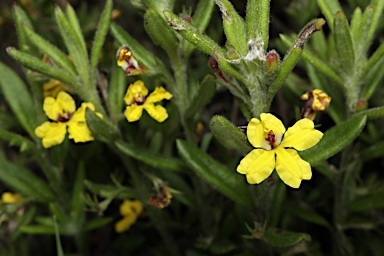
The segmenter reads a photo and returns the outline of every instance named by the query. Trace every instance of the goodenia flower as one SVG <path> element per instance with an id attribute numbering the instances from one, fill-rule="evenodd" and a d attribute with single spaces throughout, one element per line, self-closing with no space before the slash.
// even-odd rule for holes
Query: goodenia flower
<path id="1" fill-rule="evenodd" d="M 275 168 L 281 180 L 290 187 L 297 188 L 300 186 L 302 180 L 309 180 L 312 176 L 311 167 L 309 163 L 300 158 L 299 154 L 296 150 L 301 151 L 312 147 L 318 143 L 323 136 L 322 132 L 314 129 L 314 122 L 306 118 L 299 120 L 291 127 L 287 131 L 280 120 L 271 114 L 262 113 L 260 116 L 261 121 L 253 117 L 247 127 L 247 136 L 249 141 L 255 148 L 243 158 L 237 168 L 237 172 L 245 175 L 249 184 L 259 184 L 271 175 L 272 172 Z"/>
<path id="2" fill-rule="evenodd" d="M 142 114 L 144 108 L 152 118 L 159 122 L 163 122 L 168 118 L 168 114 L 165 108 L 159 105 L 154 105 L 164 99 L 170 100 L 173 95 L 162 87 L 157 87 L 148 97 L 148 89 L 144 85 L 144 83 L 140 80 L 139 80 L 129 86 L 125 96 L 124 100 L 127 105 L 125 112 L 125 116 L 129 122 L 133 122 L 139 120 Z"/>
<path id="3" fill-rule="evenodd" d="M 143 209 L 143 205 L 140 201 L 136 200 L 124 200 L 124 201 L 120 206 L 120 213 L 123 217 L 124 218 L 115 223 L 115 230 L 117 233 L 121 233 L 129 229 L 136 221 L 139 215 L 142 213 Z"/>
<path id="4" fill-rule="evenodd" d="M 14 204 L 23 201 L 23 199 L 19 194 L 15 193 L 7 192 L 3 192 L 2 195 L 0 203 L 5 204 Z"/>
<path id="5" fill-rule="evenodd" d="M 301 114 L 301 118 L 308 118 L 312 120 L 314 120 L 317 111 L 325 111 L 328 107 L 331 101 L 331 97 L 326 93 L 323 91 L 318 89 L 314 89 L 309 91 L 301 96 L 301 99 L 307 101 L 303 109 Z"/>
<path id="6" fill-rule="evenodd" d="M 129 47 L 125 46 L 121 46 L 118 50 L 116 54 L 117 61 L 117 65 L 121 67 L 125 72 L 128 75 L 139 75 L 143 73 L 144 69 L 144 67 L 140 66 L 137 61 L 134 57 L 132 52 Z"/>
<path id="7" fill-rule="evenodd" d="M 35 135 L 42 139 L 43 148 L 48 148 L 63 143 L 68 129 L 69 138 L 74 140 L 76 142 L 74 143 L 92 141 L 94 138 L 86 123 L 85 114 L 86 109 L 88 108 L 94 111 L 96 107 L 91 103 L 83 102 L 80 107 L 76 110 L 75 102 L 71 96 L 67 93 L 62 91 L 57 95 L 57 98 L 49 97 L 45 97 L 43 108 L 45 113 L 52 122 L 46 121 L 35 129 Z M 97 113 L 98 116 L 103 116 L 99 113 Z"/>

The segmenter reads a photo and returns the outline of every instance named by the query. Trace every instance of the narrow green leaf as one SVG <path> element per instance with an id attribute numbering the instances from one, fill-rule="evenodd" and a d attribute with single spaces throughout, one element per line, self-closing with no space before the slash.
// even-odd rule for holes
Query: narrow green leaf
<path id="1" fill-rule="evenodd" d="M 164 11 L 164 15 L 169 25 L 177 32 L 187 40 L 194 45 L 201 51 L 209 55 L 221 56 L 221 57 L 225 56 L 224 51 L 219 45 L 210 38 L 194 27 L 190 24 L 184 21 L 174 14 L 168 11 Z"/>
<path id="2" fill-rule="evenodd" d="M 71 213 L 71 217 L 76 221 L 80 221 L 82 217 L 84 214 L 84 198 L 83 193 L 84 189 L 85 171 L 84 163 L 81 161 L 78 165 L 75 182 L 74 183 L 72 197 Z"/>
<path id="3" fill-rule="evenodd" d="M 384 116 L 384 107 L 375 107 L 377 108 L 372 108 L 365 110 L 359 112 L 354 115 L 355 116 L 362 116 L 366 115 L 367 116 L 367 120 L 371 120 L 379 118 Z"/>
<path id="4" fill-rule="evenodd" d="M 273 96 L 280 88 L 283 83 L 287 77 L 291 72 L 295 66 L 301 56 L 303 52 L 304 46 L 308 38 L 315 32 L 321 30 L 322 26 L 325 24 L 325 20 L 321 19 L 315 19 L 307 24 L 302 30 L 299 35 L 295 43 L 285 56 L 278 72 L 275 79 L 271 85 L 269 90 Z"/>
<path id="5" fill-rule="evenodd" d="M 29 91 L 24 83 L 15 72 L 4 64 L 0 62 L 0 84 L 1 90 L 4 96 L 16 117 L 25 130 L 28 132 L 31 137 L 34 137 L 34 129 L 37 127 L 38 123 L 36 116 L 34 103 Z"/>
<path id="6" fill-rule="evenodd" d="M 59 228 L 57 223 L 56 218 L 57 217 L 53 216 L 54 227 L 55 231 L 55 235 L 56 245 L 57 255 L 60 256 L 64 256 L 64 254 L 60 238 Z"/>
<path id="7" fill-rule="evenodd" d="M 317 0 L 317 3 L 321 10 L 321 11 L 325 17 L 329 27 L 331 30 L 331 32 L 334 28 L 333 24 L 334 22 L 334 16 L 336 12 L 342 10 L 340 5 L 339 2 L 340 1 L 330 0 Z"/>
<path id="8" fill-rule="evenodd" d="M 9 162 L 4 159 L 1 159 L 0 164 L 0 180 L 8 186 L 24 195 L 34 199 L 35 200 L 40 202 L 47 203 L 55 200 L 55 196 L 50 188 L 46 184 L 46 183 L 36 176 L 29 170 L 15 164 Z"/>
<path id="9" fill-rule="evenodd" d="M 97 69 L 97 65 L 99 60 L 102 47 L 105 41 L 105 39 L 109 29 L 111 19 L 113 4 L 112 0 L 107 0 L 102 13 L 100 19 L 97 30 L 95 34 L 92 46 L 90 61 L 90 67 L 92 74 L 92 80 L 96 81 Z"/>
<path id="10" fill-rule="evenodd" d="M 384 196 L 384 192 L 382 191 L 377 191 L 379 192 L 371 193 L 370 194 L 360 197 L 356 198 L 356 199 L 349 203 L 348 207 L 353 211 L 358 212 L 368 212 L 373 210 L 380 209 L 384 208 L 384 199 L 383 201 Z"/>
<path id="11" fill-rule="evenodd" d="M 274 246 L 279 247 L 283 247 L 292 246 L 305 241 L 311 241 L 311 239 L 310 235 L 303 233 L 297 233 L 283 230 L 275 228 L 271 228 L 267 230 L 266 230 L 263 235 L 262 240 Z"/>
<path id="12" fill-rule="evenodd" d="M 86 121 L 88 126 L 91 131 L 93 136 L 97 139 L 104 142 L 109 143 L 113 142 L 114 141 L 120 137 L 119 132 L 119 131 L 110 121 L 100 117 L 93 111 L 89 109 L 87 109 L 86 114 Z"/>
<path id="13" fill-rule="evenodd" d="M 13 12 L 13 19 L 15 22 L 18 39 L 19 47 L 24 51 L 28 52 L 31 50 L 29 46 L 27 41 L 27 37 L 23 28 L 23 26 L 26 26 L 32 29 L 33 29 L 32 23 L 31 22 L 24 10 L 17 5 L 14 5 Z"/>
<path id="14" fill-rule="evenodd" d="M 30 234 L 55 234 L 55 229 L 53 226 L 37 225 L 29 225 L 27 226 L 21 226 L 20 229 L 22 232 Z"/>
<path id="15" fill-rule="evenodd" d="M 115 145 L 120 151 L 129 156 L 143 162 L 152 167 L 162 169 L 177 171 L 181 171 L 186 168 L 184 164 L 178 159 L 164 156 L 159 154 L 156 154 L 147 150 L 130 145 L 122 141 L 119 140 L 115 142 Z"/>
<path id="16" fill-rule="evenodd" d="M 340 151 L 345 147 L 351 143 L 360 133 L 364 127 L 368 118 L 364 115 L 365 116 L 355 116 L 346 121 L 335 126 L 329 130 L 324 133 L 323 137 L 318 144 L 311 148 L 305 151 L 300 152 L 301 157 L 312 165 L 328 158 L 334 155 Z"/>
<path id="17" fill-rule="evenodd" d="M 364 80 L 364 78 L 370 70 L 374 68 L 376 64 L 383 61 L 384 59 L 384 44 L 381 44 L 380 46 L 373 54 L 369 59 L 367 63 L 361 73 L 361 80 Z"/>
<path id="18" fill-rule="evenodd" d="M 107 198 L 115 196 L 117 198 L 133 198 L 136 196 L 135 195 L 132 189 L 125 187 L 118 188 L 114 186 L 110 185 L 100 184 L 87 180 L 83 180 L 85 185 L 91 192 L 104 198 Z"/>
<path id="19" fill-rule="evenodd" d="M 353 38 L 355 50 L 356 61 L 359 62 L 361 59 L 366 57 L 366 52 L 370 42 L 367 41 L 369 34 L 369 29 L 371 25 L 373 16 L 373 12 L 374 12 L 371 6 L 368 6 L 365 10 L 358 30 L 357 31 L 357 32 Z"/>
<path id="20" fill-rule="evenodd" d="M 339 85 L 343 85 L 343 81 L 341 79 L 328 64 L 324 62 L 313 54 L 308 51 L 310 50 L 304 49 L 303 55 L 303 59 L 304 58 L 313 65 L 320 71 L 324 74 L 326 75 L 334 81 L 338 83 Z M 283 43 L 287 46 L 289 46 L 293 44 L 293 40 L 289 39 L 286 35 L 280 34 L 280 38 L 281 38 Z"/>
<path id="21" fill-rule="evenodd" d="M 110 217 L 105 217 L 103 218 L 98 218 L 91 220 L 87 221 L 85 224 L 84 230 L 86 231 L 90 231 L 106 225 L 112 221 L 113 221 L 114 218 Z"/>
<path id="22" fill-rule="evenodd" d="M 350 26 L 351 34 L 354 39 L 355 42 L 357 40 L 355 39 L 360 32 L 359 30 L 362 19 L 362 11 L 360 7 L 356 7 L 356 8 L 354 12 L 352 17 Z"/>
<path id="23" fill-rule="evenodd" d="M 210 126 L 212 133 L 221 144 L 228 149 L 233 149 L 237 151 L 243 155 L 245 155 L 250 152 L 253 148 L 248 141 L 246 135 L 240 129 L 236 127 L 230 122 L 222 116 L 217 115 L 212 118 L 210 122 Z"/>
<path id="24" fill-rule="evenodd" d="M 174 30 L 171 29 L 162 16 L 159 15 L 156 11 L 152 9 L 148 9 L 144 15 L 144 27 L 146 31 L 153 41 L 164 49 L 170 57 L 172 59 L 176 59 L 178 56 L 178 49 L 179 41 Z"/>
<path id="25" fill-rule="evenodd" d="M 76 36 L 80 43 L 84 52 L 86 55 L 86 59 L 88 59 L 87 50 L 86 44 L 84 38 L 81 28 L 80 24 L 75 11 L 71 5 L 69 4 L 67 4 L 66 9 L 66 14 L 68 23 L 73 30 L 70 32 L 75 32 Z M 57 9 L 59 9 L 58 6 Z"/>
<path id="26" fill-rule="evenodd" d="M 184 115 L 185 119 L 191 118 L 195 114 L 200 112 L 201 110 L 206 104 L 210 102 L 214 95 L 216 90 L 216 79 L 211 75 L 207 75 L 203 80 L 198 90 L 194 96 L 191 102 Z"/>
<path id="27" fill-rule="evenodd" d="M 30 150 L 36 150 L 36 147 L 34 143 L 32 143 L 32 141 L 18 134 L 10 132 L 2 128 L 0 128 L 0 139 L 4 141 L 8 141 L 11 145 L 17 145 L 20 147 L 21 151 Z"/>
<path id="28" fill-rule="evenodd" d="M 375 32 L 379 25 L 380 19 L 381 19 L 384 7 L 384 1 L 380 0 L 372 0 L 371 5 L 374 11 L 371 24 L 369 31 L 369 34 L 366 40 L 368 44 L 370 44 L 374 35 Z"/>
<path id="29" fill-rule="evenodd" d="M 384 72 L 382 72 L 382 68 L 384 63 L 384 57 L 382 57 L 379 61 L 375 63 L 375 64 L 371 69 L 367 70 L 367 73 L 363 74 L 364 78 L 365 86 L 363 86 L 360 94 L 363 99 L 368 100 L 372 97 L 381 83 L 382 80 L 384 76 Z"/>
<path id="30" fill-rule="evenodd" d="M 163 66 L 162 70 L 165 69 L 163 64 L 160 60 L 156 58 L 154 54 L 146 49 L 137 41 L 125 31 L 125 30 L 115 23 L 112 23 L 110 28 L 112 34 L 118 42 L 119 44 L 127 46 L 131 49 L 135 58 L 147 68 L 150 70 L 159 70 L 158 66 L 159 64 L 162 68 Z"/>
<path id="31" fill-rule="evenodd" d="M 110 82 L 108 92 L 108 97 L 110 113 L 111 118 L 115 124 L 118 120 L 118 116 L 122 113 L 123 109 L 124 102 L 123 100 L 126 88 L 126 76 L 119 66 L 113 64 L 113 68 Z"/>
<path id="32" fill-rule="evenodd" d="M 65 213 L 63 208 L 56 203 L 52 203 L 48 205 L 50 206 L 49 207 L 51 212 L 61 223 L 66 224 L 69 220 L 69 219 L 66 213 Z"/>
<path id="33" fill-rule="evenodd" d="M 244 21 L 242 17 L 238 13 L 233 6 L 230 1 L 226 0 L 214 0 L 219 7 L 222 14 L 224 32 L 228 41 L 237 51 L 241 56 L 246 56 L 248 51 L 247 46 L 247 41 Z"/>
<path id="34" fill-rule="evenodd" d="M 252 200 L 245 179 L 234 170 L 229 170 L 224 166 L 212 158 L 207 154 L 195 146 L 185 141 L 177 140 L 177 144 L 178 152 L 191 169 L 200 177 L 217 189 L 222 193 L 234 201 L 249 208 L 252 207 Z"/>
<path id="35" fill-rule="evenodd" d="M 26 26 L 24 26 L 24 29 L 28 37 L 35 46 L 50 57 L 54 62 L 67 71 L 70 75 L 75 76 L 77 75 L 76 72 L 74 65 L 64 53 L 49 42 L 44 39 L 33 31 L 33 30 Z"/>
<path id="36" fill-rule="evenodd" d="M 246 17 L 246 28 L 247 40 L 251 40 L 260 36 L 262 37 L 264 44 L 264 50 L 268 49 L 269 37 L 269 32 L 270 10 L 270 0 L 248 0 L 247 4 Z"/>
<path id="37" fill-rule="evenodd" d="M 8 47 L 7 50 L 8 54 L 17 61 L 24 65 L 28 68 L 34 71 L 58 80 L 62 82 L 70 87 L 75 91 L 82 97 L 85 95 L 81 86 L 76 81 L 76 79 L 65 72 L 51 65 L 50 65 L 35 57 L 26 53 L 24 53 L 12 47 Z"/>
<path id="38" fill-rule="evenodd" d="M 334 23 L 334 36 L 335 46 L 339 62 L 341 67 L 344 71 L 346 75 L 352 75 L 354 71 L 355 62 L 354 45 L 350 31 L 348 21 L 342 11 L 338 11 L 335 16 Z"/>
<path id="39" fill-rule="evenodd" d="M 56 6 L 55 12 L 55 16 L 59 31 L 72 58 L 78 73 L 80 75 L 83 86 L 87 89 L 92 93 L 95 89 L 95 84 L 90 84 L 89 64 L 88 59 L 88 55 L 83 40 L 82 33 L 80 36 L 76 30 L 77 26 L 69 22 L 60 8 Z M 71 9 L 69 6 L 66 10 Z M 88 97 L 84 98 L 87 99 Z"/>

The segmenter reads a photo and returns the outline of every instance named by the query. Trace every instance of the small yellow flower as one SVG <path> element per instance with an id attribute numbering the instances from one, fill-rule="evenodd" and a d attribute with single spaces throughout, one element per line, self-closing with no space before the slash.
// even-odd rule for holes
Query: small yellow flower
<path id="1" fill-rule="evenodd" d="M 142 74 L 145 68 L 144 67 L 139 65 L 137 60 L 135 59 L 131 50 L 131 49 L 126 46 L 121 46 L 118 50 L 116 54 L 117 61 L 117 65 L 121 67 L 125 72 L 128 75 L 138 75 Z"/>
<path id="2" fill-rule="evenodd" d="M 158 194 L 156 195 L 152 195 L 150 198 L 148 203 L 153 206 L 160 209 L 167 207 L 171 202 L 172 196 L 171 192 L 169 187 L 168 187 L 163 183 L 161 184 L 159 184 L 158 190 Z"/>
<path id="3" fill-rule="evenodd" d="M 308 118 L 312 120 L 314 120 L 317 111 L 325 111 L 328 107 L 331 101 L 331 97 L 326 93 L 323 91 L 318 89 L 314 89 L 309 91 L 301 96 L 301 100 L 306 100 L 307 102 L 303 108 L 301 115 L 301 118 Z"/>
<path id="4" fill-rule="evenodd" d="M 58 94 L 56 99 L 52 97 L 45 97 L 43 108 L 49 119 L 53 120 L 53 122 L 46 121 L 35 129 L 35 135 L 42 139 L 43 148 L 47 148 L 63 143 L 68 129 L 69 138 L 74 140 L 76 142 L 74 143 L 92 141 L 94 138 L 86 123 L 85 114 L 86 109 L 88 108 L 94 111 L 96 107 L 91 103 L 83 102 L 81 106 L 76 110 L 75 102 L 71 96 L 67 93 L 62 91 Z M 96 113 L 101 117 L 101 113 Z"/>
<path id="5" fill-rule="evenodd" d="M 310 180 L 312 175 L 311 168 L 309 163 L 301 159 L 296 150 L 301 151 L 312 147 L 318 143 L 323 136 L 322 132 L 315 130 L 313 121 L 305 118 L 298 121 L 286 131 L 285 127 L 280 120 L 271 114 L 261 113 L 261 121 L 253 117 L 247 127 L 247 136 L 249 141 L 255 148 L 243 158 L 237 168 L 237 172 L 246 175 L 247 181 L 251 184 L 260 183 L 271 175 L 272 172 L 275 168 L 279 176 L 284 183 L 294 188 L 298 188 L 302 180 Z"/>
<path id="6" fill-rule="evenodd" d="M 164 99 L 168 100 L 172 98 L 172 94 L 167 91 L 162 87 L 158 87 L 147 97 L 148 93 L 148 89 L 144 85 L 144 84 L 140 79 L 133 84 L 130 84 L 124 98 L 125 102 L 128 106 L 126 107 L 125 114 L 126 117 L 129 122 L 133 122 L 139 120 L 142 114 L 144 108 L 152 118 L 159 122 L 163 122 L 168 118 L 168 114 L 165 108 L 159 105 L 153 104 L 159 102 Z"/>
<path id="7" fill-rule="evenodd" d="M 129 229 L 136 221 L 139 215 L 142 213 L 143 209 L 143 205 L 140 201 L 136 200 L 124 200 L 124 201 L 120 206 L 120 213 L 123 217 L 124 218 L 115 223 L 115 230 L 117 233 L 121 233 Z"/>
<path id="8" fill-rule="evenodd" d="M 58 93 L 61 91 L 67 91 L 68 89 L 68 87 L 64 84 L 58 80 L 52 79 L 48 82 L 43 84 L 44 96 L 45 97 L 57 97 Z"/>
<path id="9" fill-rule="evenodd" d="M 1 203 L 6 204 L 12 204 L 17 203 L 22 201 L 23 199 L 19 194 L 15 193 L 7 192 L 5 192 L 2 194 Z"/>

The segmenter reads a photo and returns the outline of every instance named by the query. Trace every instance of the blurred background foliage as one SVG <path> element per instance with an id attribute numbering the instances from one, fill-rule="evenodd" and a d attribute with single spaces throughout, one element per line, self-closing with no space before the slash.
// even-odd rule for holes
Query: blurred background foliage
<path id="1" fill-rule="evenodd" d="M 51 148 L 48 159 L 65 175 L 60 200 L 32 199 L 13 209 L 9 206 L 0 207 L 1 220 L 0 233 L 0 255 L 60 255 L 60 247 L 68 255 L 266 255 L 380 255 L 384 250 L 383 240 L 384 206 L 384 143 L 383 118 L 370 121 L 355 142 L 346 148 L 347 153 L 339 154 L 313 167 L 313 178 L 298 190 L 287 188 L 276 178 L 266 207 L 270 210 L 268 226 L 298 233 L 291 234 L 278 230 L 269 233 L 286 235 L 285 244 L 280 236 L 276 243 L 273 237 L 258 237 L 258 232 L 263 229 L 254 217 L 257 213 L 233 202 L 194 174 L 184 170 L 176 175 L 166 170 L 144 167 L 134 159 L 123 157 L 99 140 L 86 144 L 75 145 L 67 140 L 59 147 Z M 29 15 L 36 33 L 61 49 L 66 49 L 54 20 L 55 4 L 63 8 L 69 3 L 76 11 L 86 43 L 90 49 L 105 1 L 75 1 L 23 0 L 15 2 Z M 333 81 L 315 69 L 305 58 L 301 58 L 298 64 L 274 99 L 271 112 L 276 113 L 288 124 L 293 124 L 296 114 L 294 110 L 304 106 L 299 95 L 318 85 L 323 86 L 332 97 L 331 108 L 343 110 L 345 99 L 339 87 L 333 86 Z M 220 114 L 239 126 L 246 125 L 246 119 L 241 113 L 236 98 L 220 85 L 214 96 L 202 111 L 196 130 L 198 145 L 234 173 L 241 158 L 234 150 L 227 150 L 213 137 L 209 128 L 209 122 L 214 115 Z M 170 117 L 166 123 L 160 125 L 145 115 L 138 123 L 128 124 L 125 119 L 118 122 L 124 139 L 167 157 L 176 155 L 175 138 L 184 138 L 175 104 L 171 101 L 166 104 Z M 276 49 L 282 57 L 289 48 L 279 37 L 281 33 L 288 36 L 296 34 L 312 19 L 323 17 L 316 0 L 271 0 L 269 49 Z M 113 223 L 120 219 L 119 206 L 124 198 L 138 198 L 144 202 L 148 201 L 153 184 L 146 177 L 142 187 L 131 188 L 131 178 L 126 169 L 127 165 L 143 173 L 154 173 L 176 191 L 169 207 L 159 210 L 148 205 L 130 230 L 121 234 L 114 233 Z M 166 52 L 151 41 L 144 28 L 144 9 L 137 8 L 140 1 L 114 0 L 112 20 L 118 24 L 144 47 L 169 66 L 169 61 Z M 15 1 L 2 0 L 0 6 L 0 60 L 15 71 L 26 82 L 23 67 L 10 58 L 5 49 L 9 46 L 18 46 L 18 40 L 12 13 Z M 15 162 L 39 177 L 45 177 L 32 155 L 21 152 L 19 148 L 2 139 L 0 157 L 8 171 L 21 171 L 9 163 Z M 209 57 L 195 50 L 188 61 L 188 84 L 197 84 L 208 74 L 214 74 L 208 64 Z M 116 51 L 120 45 L 109 32 L 100 57 L 99 68 L 109 81 L 116 66 Z M 0 123 L 3 129 L 27 136 L 3 97 L 0 93 Z M 225 45 L 220 9 L 216 5 L 205 33 L 220 45 Z M 350 20 L 357 6 L 364 10 L 370 2 L 365 0 L 340 0 L 346 18 Z M 382 18 L 368 52 L 368 57 L 384 43 L 384 23 Z M 322 113 L 317 118 L 321 130 L 325 131 L 337 124 L 331 110 L 327 113 Z M 191 14 L 198 0 L 177 1 L 173 13 Z M 382 106 L 384 94 L 382 78 L 375 92 L 366 104 L 370 107 Z M 319 50 L 318 56 L 328 61 L 330 52 L 317 48 L 321 36 L 316 34 L 307 42 L 306 49 Z M 334 174 L 341 166 L 355 169 L 346 186 L 336 179 Z M 246 1 L 231 1 L 241 16 L 245 17 Z M 79 214 L 65 202 L 81 198 L 76 210 L 86 212 Z M 0 191 L 18 192 L 27 198 L 21 191 L 15 191 L 6 182 L 0 184 Z M 161 83 L 161 78 L 143 78 L 150 87 Z M 348 190 L 342 203 L 335 195 L 338 189 Z M 48 80 L 44 77 L 32 73 L 33 81 L 42 84 Z M 51 218 L 55 214 L 61 227 L 59 232 L 52 229 L 56 220 Z M 327 38 L 332 31 L 325 24 L 322 34 Z M 125 77 L 126 86 L 138 78 Z M 258 194 L 267 193 L 261 188 L 256 188 Z M 35 56 L 42 58 L 43 54 L 39 51 Z M 58 233 L 62 243 L 57 242 Z M 135 177 L 141 182 L 144 177 Z M 186 170 L 187 166 L 178 162 Z M 8 175 L 3 170 L 0 175 Z M 80 229 L 78 223 L 84 224 Z"/>

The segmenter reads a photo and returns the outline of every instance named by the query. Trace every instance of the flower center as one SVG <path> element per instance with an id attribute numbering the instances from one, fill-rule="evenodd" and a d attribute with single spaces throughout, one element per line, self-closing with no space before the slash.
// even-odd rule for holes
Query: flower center
<path id="1" fill-rule="evenodd" d="M 273 149 L 275 142 L 276 144 L 276 136 L 271 129 L 268 133 L 266 138 L 265 139 L 271 146 Z"/>
<path id="2" fill-rule="evenodd" d="M 63 113 L 58 115 L 57 119 L 56 120 L 56 121 L 61 122 L 67 122 L 71 119 L 72 115 L 73 114 L 69 112 L 65 112 Z"/>
<path id="3" fill-rule="evenodd" d="M 139 94 L 138 96 L 134 97 L 134 98 L 131 103 L 131 105 L 134 104 L 139 105 L 143 105 L 145 103 L 146 97 L 143 95 Z"/>

